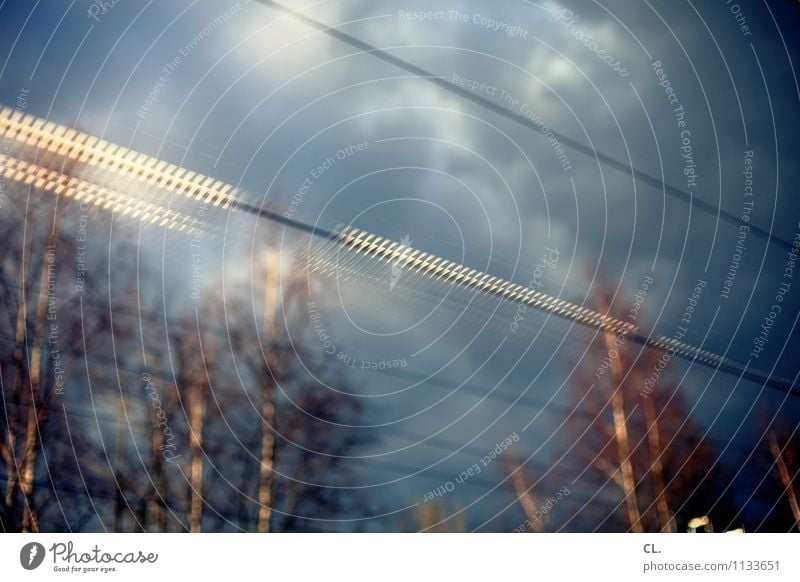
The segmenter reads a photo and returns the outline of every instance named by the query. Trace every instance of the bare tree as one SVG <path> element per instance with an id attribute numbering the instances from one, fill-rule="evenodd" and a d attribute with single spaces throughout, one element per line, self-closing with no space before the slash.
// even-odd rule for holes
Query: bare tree
<path id="1" fill-rule="evenodd" d="M 60 396 L 84 347 L 72 333 L 82 327 L 102 323 L 87 317 L 79 321 L 63 304 L 72 295 L 69 264 L 75 250 L 75 239 L 62 232 L 67 205 L 58 206 L 53 195 L 42 190 L 40 184 L 6 183 L 4 187 L 5 202 L 0 223 L 0 235 L 3 239 L 0 267 L 2 291 L 0 298 L 3 316 L 0 322 L 0 336 L 4 345 L 0 352 L 0 381 L 2 385 L 2 434 L 0 438 L 0 456 L 4 469 L 5 484 L 0 512 L 0 526 L 6 531 L 36 532 L 41 530 L 39 501 L 36 492 L 43 447 L 51 439 L 59 424 L 59 419 L 50 417 L 58 407 Z M 64 175 L 70 175 L 73 164 L 64 164 Z"/>
<path id="2" fill-rule="evenodd" d="M 707 471 L 716 456 L 709 442 L 700 440 L 703 432 L 689 414 L 685 398 L 669 373 L 669 357 L 662 352 L 643 347 L 621 334 L 601 330 L 573 379 L 572 384 L 582 405 L 570 419 L 578 457 L 593 468 L 597 485 L 603 489 L 617 487 L 619 494 L 624 526 L 629 531 L 677 531 L 679 519 L 684 521 L 697 515 L 697 505 L 714 479 L 708 479 Z M 595 294 L 598 310 L 611 315 L 628 312 L 623 293 L 598 288 Z M 612 527 L 614 516 L 607 515 L 600 527 Z M 705 499 L 707 506 L 713 506 L 719 499 L 712 497 Z M 614 296 L 617 308 L 610 307 Z M 717 503 L 720 511 L 727 503 Z M 681 516 L 674 513 L 681 507 Z"/>
<path id="3" fill-rule="evenodd" d="M 341 457 L 364 441 L 358 430 L 347 426 L 357 424 L 360 408 L 356 399 L 343 390 L 332 387 L 343 383 L 344 377 L 326 361 L 314 355 L 309 333 L 289 336 L 286 329 L 290 321 L 300 322 L 305 315 L 305 304 L 309 295 L 302 265 L 284 257 L 283 272 L 279 274 L 281 259 L 274 247 L 267 252 L 263 276 L 264 286 L 263 328 L 257 328 L 258 321 L 252 315 L 254 311 L 245 298 L 231 299 L 227 308 L 232 354 L 247 382 L 257 390 L 255 396 L 261 403 L 258 433 L 247 440 L 260 445 L 256 498 L 258 502 L 256 531 L 292 531 L 313 526 L 312 515 L 335 515 L 342 511 L 358 509 L 342 486 L 347 482 L 349 473 L 342 468 Z M 249 471 L 244 471 L 242 486 L 245 491 L 249 489 Z M 325 378 L 324 385 L 317 378 Z"/>

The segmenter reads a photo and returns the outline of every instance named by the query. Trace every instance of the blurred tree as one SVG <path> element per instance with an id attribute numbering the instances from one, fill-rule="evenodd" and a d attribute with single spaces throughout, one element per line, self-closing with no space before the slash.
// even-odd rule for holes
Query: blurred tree
<path id="1" fill-rule="evenodd" d="M 42 530 L 42 511 L 53 499 L 54 490 L 42 486 L 40 475 L 48 475 L 51 484 L 66 451 L 60 437 L 69 427 L 68 419 L 63 415 L 66 386 L 81 373 L 79 365 L 87 350 L 108 328 L 108 319 L 98 312 L 83 313 L 77 306 L 76 261 L 81 241 L 76 236 L 76 204 L 58 200 L 50 190 L 58 184 L 30 178 L 23 182 L 4 182 L 0 232 L 3 242 L 0 258 L 0 343 L 0 380 L 2 391 L 2 415 L 0 419 L 0 458 L 4 482 L 0 507 L 0 526 L 5 531 L 37 532 Z M 49 161 L 59 168 L 65 181 L 78 171 L 74 161 L 58 157 Z M 92 288 L 94 281 L 88 279 L 83 290 Z"/>
<path id="2" fill-rule="evenodd" d="M 69 531 L 110 529 L 114 531 L 309 530 L 344 513 L 351 517 L 364 511 L 347 488 L 351 477 L 341 460 L 362 442 L 357 428 L 360 411 L 357 399 L 338 387 L 346 382 L 326 361 L 305 354 L 304 337 L 289 338 L 276 327 L 268 333 L 252 318 L 254 308 L 246 293 L 235 291 L 226 298 L 212 293 L 197 312 L 178 299 L 166 306 L 164 282 L 126 245 L 118 242 L 128 234 L 141 237 L 147 225 L 95 205 L 73 162 L 44 157 L 56 178 L 4 182 L 0 234 L 4 241 L 0 255 L 0 479 L 0 530 L 5 531 Z M 296 307 L 273 297 L 283 313 L 297 312 L 303 296 L 298 277 L 280 292 L 299 297 Z M 182 235 L 174 233 L 164 240 L 178 248 Z M 54 195 L 72 187 L 69 197 Z"/>
<path id="3" fill-rule="evenodd" d="M 733 504 L 717 487 L 724 478 L 722 466 L 717 466 L 712 476 L 710 469 L 718 455 L 710 441 L 702 439 L 703 431 L 690 416 L 683 393 L 669 375 L 670 357 L 666 353 L 642 347 L 621 334 L 600 331 L 596 336 L 579 368 L 573 375 L 572 385 L 581 403 L 580 408 L 570 418 L 570 445 L 584 464 L 593 470 L 585 474 L 601 490 L 617 488 L 621 520 L 625 529 L 634 532 L 652 531 L 675 532 L 691 518 L 707 513 L 702 508 L 714 508 L 713 513 L 731 517 Z M 597 287 L 595 295 L 598 310 L 623 320 L 628 311 L 622 293 L 615 289 Z M 616 515 L 610 514 L 595 526 L 600 529 L 613 528 Z"/>
<path id="4" fill-rule="evenodd" d="M 306 305 L 310 283 L 300 262 L 293 258 L 280 257 L 274 246 L 266 254 L 264 269 L 256 279 L 264 282 L 263 326 L 258 325 L 257 310 L 242 297 L 228 304 L 226 326 L 230 331 L 230 357 L 238 372 L 257 391 L 251 394 L 253 402 L 261 402 L 258 434 L 246 439 L 251 443 L 259 442 L 258 486 L 254 496 L 258 503 L 256 531 L 293 531 L 314 526 L 312 516 L 332 518 L 341 512 L 357 514 L 363 509 L 346 489 L 350 474 L 343 469 L 342 458 L 365 441 L 357 428 L 360 406 L 357 399 L 341 388 L 343 376 L 328 359 L 313 356 L 315 337 L 307 323 Z M 307 332 L 289 336 L 288 330 L 291 320 Z M 244 491 L 251 491 L 250 481 L 242 484 Z"/>

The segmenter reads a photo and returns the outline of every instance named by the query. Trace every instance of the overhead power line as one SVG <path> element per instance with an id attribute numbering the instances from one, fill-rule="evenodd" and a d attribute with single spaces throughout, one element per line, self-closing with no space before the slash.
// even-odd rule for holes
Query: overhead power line
<path id="1" fill-rule="evenodd" d="M 588 327 L 611 332 L 625 339 L 694 363 L 752 381 L 800 397 L 800 391 L 791 380 L 771 377 L 711 352 L 667 336 L 646 336 L 640 333 L 638 327 L 619 319 L 557 298 L 528 287 L 425 253 L 408 245 L 392 241 L 353 227 L 346 227 L 336 234 L 338 248 L 382 261 L 402 270 L 428 276 L 441 282 L 466 289 L 477 291 L 576 322 Z M 335 264 L 322 272 L 334 276 L 338 271 Z"/>
<path id="2" fill-rule="evenodd" d="M 119 214 L 170 229 L 174 229 L 192 235 L 199 232 L 195 225 L 197 220 L 193 217 L 142 200 L 138 200 L 115 190 L 99 186 L 54 170 L 21 160 L 0 154 L 0 176 L 31 186 L 44 191 L 71 198 L 78 202 L 99 207 Z"/>
<path id="3" fill-rule="evenodd" d="M 24 157 L 34 157 L 38 169 L 6 172 L 9 178 L 22 181 L 58 195 L 64 191 L 63 180 L 71 180 L 72 196 L 77 199 L 88 189 L 94 192 L 101 186 L 108 205 L 123 200 L 128 204 L 135 204 L 138 192 L 154 205 L 175 204 L 176 198 L 187 203 L 200 203 L 228 210 L 242 211 L 327 240 L 332 247 L 385 263 L 447 285 L 481 293 L 528 307 L 596 329 L 611 332 L 648 347 L 712 369 L 728 373 L 800 397 L 800 391 L 792 381 L 754 371 L 729 359 L 666 336 L 645 336 L 632 324 L 599 312 L 445 259 L 353 227 L 330 230 L 317 227 L 248 202 L 242 191 L 231 185 L 76 130 L 4 107 L 0 107 L 0 134 L 14 142 L 4 163 L 10 167 L 20 167 Z M 66 158 L 82 166 L 80 181 L 64 173 L 63 163 Z M 89 180 L 106 181 L 113 177 L 113 190 Z M 42 172 L 56 172 L 64 175 L 42 177 Z M 331 276 L 338 274 L 335 266 L 327 271 Z M 192 225 L 206 222 L 198 218 Z"/>
<path id="4" fill-rule="evenodd" d="M 539 125 L 530 119 L 410 62 L 397 57 L 386 51 L 273 0 L 257 0 L 260 4 L 272 8 L 348 45 L 392 65 L 436 86 L 495 113 L 528 129 L 541 133 Z M 631 165 L 555 130 L 550 127 L 553 136 L 563 144 L 575 151 L 623 173 L 701 211 L 716 217 L 736 226 L 747 226 L 750 233 L 787 250 L 793 249 L 791 243 L 783 238 L 751 223 L 743 221 L 740 217 L 723 210 L 719 207 L 694 196 L 660 178 L 635 168 Z"/>

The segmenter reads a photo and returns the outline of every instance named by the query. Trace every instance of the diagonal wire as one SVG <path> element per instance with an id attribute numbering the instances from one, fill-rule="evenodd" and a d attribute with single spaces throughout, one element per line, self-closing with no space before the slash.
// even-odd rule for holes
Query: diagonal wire
<path id="1" fill-rule="evenodd" d="M 528 129 L 541 133 L 539 126 L 533 121 L 486 98 L 451 82 L 423 68 L 413 64 L 349 34 L 307 16 L 274 0 L 255 0 L 261 4 L 283 13 L 344 43 L 414 75 L 421 79 L 495 113 Z M 783 238 L 721 209 L 717 206 L 698 198 L 671 184 L 650 174 L 635 168 L 623 161 L 602 152 L 562 133 L 550 128 L 554 136 L 562 143 L 575 151 L 623 173 L 701 211 L 707 213 L 735 226 L 747 226 L 754 235 L 787 250 L 792 250 L 792 244 Z"/>
<path id="2" fill-rule="evenodd" d="M 5 107 L 0 107 L 0 134 L 26 146 L 21 153 L 9 148 L 11 154 L 3 163 L 7 175 L 13 179 L 31 180 L 33 184 L 50 185 L 50 191 L 57 194 L 63 185 L 59 178 L 48 173 L 56 170 L 25 166 L 25 171 L 15 171 L 24 161 L 13 158 L 14 153 L 39 156 L 43 151 L 73 160 L 85 167 L 111 172 L 132 183 L 183 198 L 188 202 L 209 204 L 222 209 L 245 212 L 326 240 L 323 254 L 335 248 L 345 254 L 345 262 L 362 270 L 367 266 L 360 259 L 376 260 L 412 272 L 421 279 L 428 278 L 441 284 L 478 292 L 522 305 L 593 328 L 613 333 L 635 342 L 696 364 L 747 379 L 799 397 L 800 389 L 791 381 L 751 370 L 748 363 L 744 365 L 670 337 L 642 335 L 637 327 L 627 322 L 512 282 L 424 252 L 409 245 L 387 239 L 357 228 L 348 226 L 330 230 L 317 227 L 246 201 L 242 191 L 231 185 L 61 125 Z M 102 191 L 111 204 L 117 189 Z M 322 273 L 339 276 L 335 265 Z"/>
<path id="3" fill-rule="evenodd" d="M 636 326 L 624 321 L 512 282 L 420 251 L 408 245 L 392 241 L 353 227 L 346 227 L 336 234 L 340 249 L 374 258 L 402 269 L 424 275 L 443 283 L 488 294 L 582 324 L 587 327 L 611 332 L 625 339 L 702 366 L 737 376 L 800 397 L 800 390 L 791 380 L 769 376 L 750 369 L 749 362 L 744 365 L 670 337 L 659 335 L 643 335 Z M 338 276 L 339 272 L 335 264 L 327 269 L 319 269 L 323 275 Z"/>

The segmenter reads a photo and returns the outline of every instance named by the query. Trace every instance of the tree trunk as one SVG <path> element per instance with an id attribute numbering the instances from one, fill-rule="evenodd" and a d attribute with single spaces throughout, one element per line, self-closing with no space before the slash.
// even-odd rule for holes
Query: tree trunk
<path id="1" fill-rule="evenodd" d="M 162 453 L 164 440 L 162 432 L 158 425 L 158 419 L 155 414 L 151 414 L 153 421 L 152 437 L 153 457 L 153 469 L 154 495 L 151 504 L 151 512 L 154 516 L 156 531 L 161 532 L 166 532 L 167 522 L 165 497 L 166 493 L 165 480 Z"/>
<path id="2" fill-rule="evenodd" d="M 545 528 L 540 515 L 537 515 L 538 510 L 538 506 L 536 498 L 525 483 L 521 467 L 511 473 L 511 481 L 520 504 L 531 526 L 532 531 L 539 533 L 543 533 Z"/>
<path id="3" fill-rule="evenodd" d="M 191 476 L 191 486 L 190 531 L 194 533 L 202 532 L 203 477 L 203 461 L 202 438 L 205 410 L 205 403 L 202 393 L 202 386 L 196 384 L 192 392 L 192 400 L 190 406 L 190 416 L 191 426 L 190 430 Z"/>
<path id="4" fill-rule="evenodd" d="M 669 509 L 664 482 L 663 466 L 662 459 L 663 451 L 661 443 L 656 410 L 652 398 L 643 394 L 641 399 L 647 424 L 648 444 L 651 461 L 649 470 L 653 482 L 656 499 L 656 505 L 660 523 L 660 531 L 671 533 L 676 531 L 674 520 Z"/>
<path id="5" fill-rule="evenodd" d="M 636 491 L 636 484 L 632 462 L 626 421 L 622 367 L 619 358 L 619 351 L 615 348 L 616 336 L 611 330 L 603 330 L 603 336 L 611 367 L 611 373 L 613 382 L 612 407 L 614 427 L 614 434 L 622 477 L 622 483 L 626 506 L 627 517 L 630 528 L 633 532 L 642 533 L 643 529 Z M 608 307 L 603 299 L 598 296 L 600 310 L 607 313 Z"/>
<path id="6" fill-rule="evenodd" d="M 274 446 L 274 436 L 273 432 L 275 387 L 269 379 L 268 384 L 264 391 L 264 401 L 262 407 L 262 450 L 260 467 L 258 529 L 259 532 L 266 533 L 270 531 L 270 520 L 273 500 L 272 493 Z"/>
<path id="7" fill-rule="evenodd" d="M 800 527 L 800 504 L 793 483 L 793 478 L 783 458 L 782 451 L 778 443 L 777 438 L 774 432 L 769 431 L 769 446 L 776 463 L 780 480 L 786 492 L 789 503 L 797 526 Z"/>
<path id="8" fill-rule="evenodd" d="M 23 515 L 22 532 L 39 532 L 38 517 L 34 503 L 33 494 L 35 475 L 35 468 L 40 441 L 40 423 L 44 421 L 46 411 L 40 408 L 40 390 L 42 367 L 42 344 L 44 339 L 48 302 L 50 295 L 50 284 L 55 288 L 56 254 L 55 236 L 47 248 L 41 270 L 34 334 L 29 371 L 30 395 L 23 462 L 23 470 L 20 486 L 25 501 Z M 54 233 L 59 229 L 59 221 L 55 220 Z M 55 293 L 52 300 L 55 301 Z"/>
<path id="9" fill-rule="evenodd" d="M 278 270 L 279 266 L 277 248 L 270 247 L 267 254 L 266 273 L 265 310 L 264 314 L 265 322 L 265 331 L 267 350 L 267 368 L 265 378 L 264 395 L 262 407 L 262 444 L 259 487 L 259 494 L 258 531 L 264 533 L 269 532 L 273 498 L 272 494 L 275 444 L 274 435 L 274 428 L 277 363 L 276 351 L 277 347 L 277 327 L 275 323 L 278 298 Z"/>
<path id="10" fill-rule="evenodd" d="M 23 390 L 27 378 L 25 357 L 27 353 L 27 301 L 26 292 L 28 288 L 27 265 L 30 260 L 33 232 L 35 228 L 35 220 L 32 216 L 24 233 L 20 259 L 20 266 L 18 278 L 20 282 L 18 298 L 15 337 L 15 346 L 14 355 L 16 374 L 12 395 L 18 401 L 16 419 L 8 419 L 7 451 L 11 461 L 8 465 L 8 473 L 6 489 L 5 512 L 12 527 L 16 528 L 17 500 L 17 490 L 22 478 L 21 470 L 24 463 L 24 454 L 21 460 L 17 455 L 18 437 L 16 431 L 21 429 L 24 420 L 22 416 Z"/>

